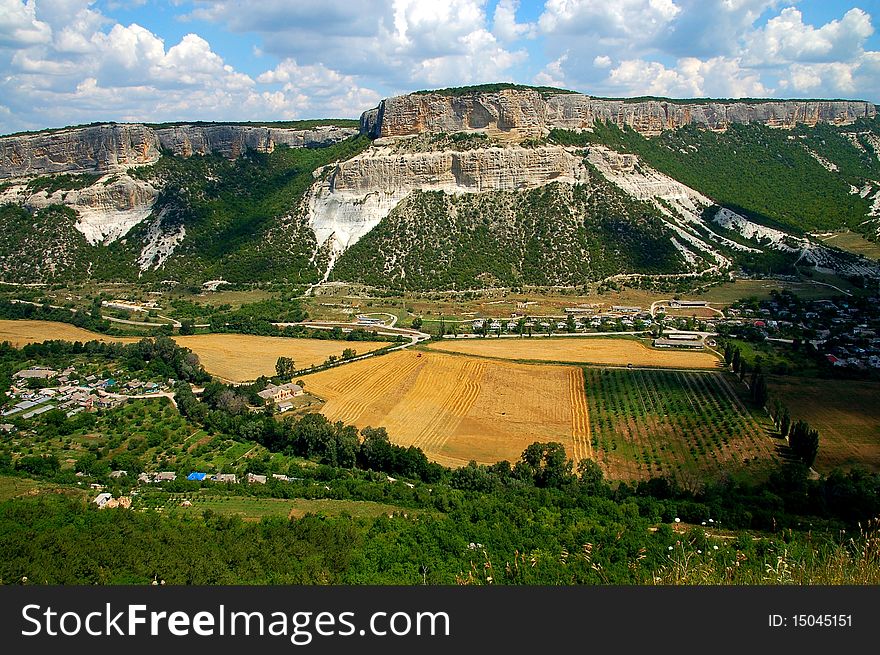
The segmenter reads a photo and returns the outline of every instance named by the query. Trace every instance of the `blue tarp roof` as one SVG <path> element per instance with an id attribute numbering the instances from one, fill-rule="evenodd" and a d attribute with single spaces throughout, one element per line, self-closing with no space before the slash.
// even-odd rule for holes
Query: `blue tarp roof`
<path id="1" fill-rule="evenodd" d="M 188 475 L 187 480 L 194 481 L 203 481 L 207 477 L 207 473 L 199 472 L 193 472 Z"/>

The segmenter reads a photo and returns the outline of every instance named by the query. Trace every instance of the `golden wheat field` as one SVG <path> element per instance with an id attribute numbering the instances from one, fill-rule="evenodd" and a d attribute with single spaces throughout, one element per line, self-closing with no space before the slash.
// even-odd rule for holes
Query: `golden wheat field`
<path id="1" fill-rule="evenodd" d="M 591 456 L 589 419 L 581 369 L 575 367 L 518 364 L 430 352 L 402 351 L 310 375 L 305 378 L 307 390 L 327 401 L 321 412 L 329 418 L 364 427 L 385 427 L 394 443 L 419 446 L 432 460 L 448 466 L 462 466 L 472 459 L 483 464 L 502 460 L 517 461 L 526 447 L 535 441 L 557 441 L 563 443 L 568 454 L 576 460 Z"/>
<path id="2" fill-rule="evenodd" d="M 607 365 L 676 368 L 716 368 L 720 365 L 717 357 L 709 352 L 698 352 L 663 350 L 652 348 L 634 340 L 593 337 L 559 338 L 533 338 L 526 338 L 446 340 L 427 346 L 433 350 L 504 359 L 598 364 Z"/>
<path id="3" fill-rule="evenodd" d="M 254 380 L 262 375 L 274 377 L 276 360 L 283 356 L 292 358 L 298 370 L 322 363 L 331 355 L 340 356 L 345 349 L 350 348 L 355 350 L 357 354 L 363 354 L 387 346 L 388 342 L 356 342 L 231 334 L 207 334 L 178 337 L 174 337 L 178 344 L 195 352 L 206 370 L 216 376 L 235 382 Z"/>
<path id="4" fill-rule="evenodd" d="M 138 341 L 138 338 L 110 337 L 64 323 L 48 321 L 30 320 L 0 320 L 0 342 L 8 341 L 14 346 L 19 347 L 31 343 L 37 343 L 49 340 L 58 340 L 87 342 L 96 340 L 104 342 L 118 342 L 129 343 Z"/>
<path id="5" fill-rule="evenodd" d="M 278 357 L 284 356 L 292 358 L 299 369 L 324 362 L 330 354 L 339 356 L 345 348 L 352 348 L 360 355 L 388 345 L 384 342 L 354 342 L 231 334 L 207 334 L 174 337 L 178 344 L 191 350 L 198 355 L 203 366 L 211 374 L 234 382 L 252 380 L 262 375 L 271 376 L 275 374 L 275 365 Z M 140 337 L 110 337 L 76 327 L 68 324 L 48 321 L 0 320 L 0 342 L 8 341 L 17 346 L 49 340 L 121 342 L 130 343 L 138 341 Z"/>

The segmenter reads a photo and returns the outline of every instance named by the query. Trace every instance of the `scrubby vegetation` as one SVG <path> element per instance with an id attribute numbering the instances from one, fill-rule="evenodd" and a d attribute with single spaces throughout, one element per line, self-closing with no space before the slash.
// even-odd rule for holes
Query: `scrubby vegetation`
<path id="1" fill-rule="evenodd" d="M 656 208 L 631 198 L 597 174 L 588 185 L 553 184 L 527 191 L 452 196 L 438 192 L 415 192 L 394 209 L 388 217 L 341 256 L 331 274 L 331 279 L 362 282 L 376 286 L 415 290 L 466 289 L 498 285 L 515 286 L 526 284 L 544 286 L 582 284 L 622 272 L 671 273 L 687 271 Z"/>
<path id="2" fill-rule="evenodd" d="M 880 179 L 880 163 L 866 133 L 880 134 L 877 120 L 864 120 L 850 127 L 837 127 L 821 124 L 814 127 L 801 126 L 792 130 L 780 130 L 758 125 L 730 125 L 724 133 L 718 133 L 690 126 L 648 138 L 631 129 L 623 129 L 607 124 L 597 124 L 594 131 L 577 133 L 554 129 L 550 140 L 569 145 L 603 144 L 617 151 L 637 154 L 648 164 L 730 208 L 758 222 L 798 231 L 827 230 L 848 228 L 864 232 L 870 202 L 850 192 L 850 185 L 860 188 L 870 180 Z M 830 171 L 813 156 L 812 151 L 832 163 L 840 170 Z"/>
<path id="3" fill-rule="evenodd" d="M 336 160 L 349 158 L 364 149 L 369 143 L 365 137 L 357 137 L 323 149 L 277 147 L 271 154 L 249 152 L 232 162 L 217 156 L 187 158 L 166 156 L 153 166 L 140 169 L 134 174 L 163 187 L 156 205 L 157 213 L 163 213 L 165 226 L 183 225 L 186 230 L 186 240 L 160 270 L 146 275 L 148 279 L 165 279 L 170 275 L 182 279 L 202 280 L 221 277 L 231 282 L 277 281 L 297 284 L 318 281 L 321 262 L 312 260 L 316 245 L 313 233 L 304 222 L 298 205 L 313 179 L 312 174 L 316 168 Z M 136 226 L 128 239 L 137 241 L 144 236 L 147 225 Z"/>

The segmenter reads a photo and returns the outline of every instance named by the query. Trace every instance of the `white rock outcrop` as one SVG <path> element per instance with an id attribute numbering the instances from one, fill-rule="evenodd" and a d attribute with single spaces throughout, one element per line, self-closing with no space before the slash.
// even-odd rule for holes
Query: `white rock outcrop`
<path id="1" fill-rule="evenodd" d="M 332 266 L 339 254 L 371 230 L 402 200 L 414 190 L 443 192 L 451 194 L 528 189 L 556 182 L 575 184 L 589 178 L 581 157 L 560 146 L 532 148 L 512 146 L 503 148 L 494 147 L 462 152 L 452 151 L 400 154 L 387 147 L 374 147 L 362 154 L 324 171 L 323 178 L 312 187 L 306 200 L 308 222 L 315 234 L 319 248 L 329 247 Z"/>
<path id="2" fill-rule="evenodd" d="M 149 216 L 158 194 L 157 190 L 147 182 L 134 179 L 123 173 L 103 177 L 90 186 L 79 190 L 60 190 L 50 194 L 44 191 L 32 194 L 28 193 L 26 186 L 17 187 L 16 197 L 10 197 L 8 201 L 16 201 L 33 209 L 40 209 L 49 205 L 62 204 L 74 209 L 79 217 L 75 226 L 85 237 L 90 244 L 109 244 L 123 237 L 133 227 Z"/>

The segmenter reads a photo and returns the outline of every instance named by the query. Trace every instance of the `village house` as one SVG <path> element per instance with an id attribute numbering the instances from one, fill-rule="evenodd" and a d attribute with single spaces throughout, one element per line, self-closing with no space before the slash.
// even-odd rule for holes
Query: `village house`
<path id="1" fill-rule="evenodd" d="M 112 501 L 112 494 L 105 492 L 99 494 L 92 502 L 100 508 L 104 508 L 111 499 Z"/>
<path id="2" fill-rule="evenodd" d="M 49 379 L 57 376 L 58 372 L 52 369 L 44 367 L 32 367 L 32 368 L 21 370 L 12 375 L 14 379 Z"/>
<path id="3" fill-rule="evenodd" d="M 247 482 L 250 483 L 267 484 L 267 475 L 261 475 L 250 473 L 248 473 L 246 477 Z"/>
<path id="4" fill-rule="evenodd" d="M 238 482 L 236 474 L 225 474 L 219 473 L 214 475 L 211 479 L 215 482 L 222 483 L 230 483 L 235 484 Z"/>
<path id="5" fill-rule="evenodd" d="M 279 403 L 286 400 L 303 395 L 303 388 L 299 385 L 292 383 L 288 383 L 280 386 L 272 384 L 268 385 L 264 390 L 258 393 L 259 397 L 263 399 L 268 404 Z"/>

